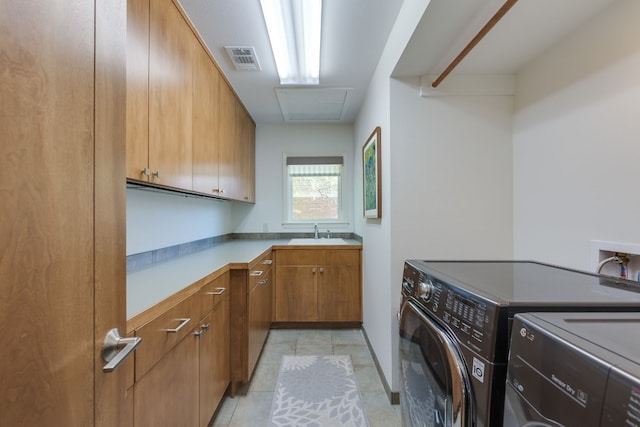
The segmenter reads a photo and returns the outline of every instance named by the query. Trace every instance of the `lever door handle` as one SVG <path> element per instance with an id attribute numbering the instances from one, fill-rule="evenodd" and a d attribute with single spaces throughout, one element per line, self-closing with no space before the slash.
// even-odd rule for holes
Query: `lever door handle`
<path id="1" fill-rule="evenodd" d="M 124 338 L 121 337 L 117 328 L 114 328 L 107 333 L 103 345 L 103 352 L 102 354 L 103 360 L 108 363 L 103 367 L 103 372 L 108 373 L 113 372 L 127 357 L 133 353 L 142 340 L 140 337 Z"/>

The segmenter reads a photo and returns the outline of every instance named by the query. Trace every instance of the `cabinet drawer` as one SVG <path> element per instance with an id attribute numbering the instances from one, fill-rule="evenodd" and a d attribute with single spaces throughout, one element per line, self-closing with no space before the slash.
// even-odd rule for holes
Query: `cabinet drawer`
<path id="1" fill-rule="evenodd" d="M 277 251 L 277 265 L 360 265 L 360 249 L 334 249 L 330 250 L 324 249 L 298 249 L 294 250 L 281 250 Z"/>
<path id="2" fill-rule="evenodd" d="M 251 263 L 249 269 L 249 284 L 248 289 L 249 293 L 258 283 L 266 279 L 265 278 L 272 269 L 273 261 L 272 251 L 268 251 L 267 253 L 260 257 L 254 262 Z"/>
<path id="3" fill-rule="evenodd" d="M 204 285 L 196 295 L 194 298 L 196 298 L 200 315 L 203 316 L 210 312 L 218 303 L 230 295 L 230 282 L 229 273 L 226 273 L 221 276 Z"/>
<path id="4" fill-rule="evenodd" d="M 287 249 L 277 251 L 277 261 L 278 265 L 317 265 L 323 262 L 324 259 L 320 260 L 325 250 L 308 249 L 286 250 Z"/>
<path id="5" fill-rule="evenodd" d="M 361 261 L 360 250 L 356 249 L 350 250 L 339 250 L 325 251 L 325 265 L 360 265 Z"/>
<path id="6" fill-rule="evenodd" d="M 159 360 L 170 350 L 192 331 L 201 317 L 196 304 L 197 300 L 195 296 L 191 296 L 173 307 L 153 320 L 136 330 L 135 335 L 142 338 L 143 344 L 136 350 L 135 357 L 135 376 L 137 381 Z"/>

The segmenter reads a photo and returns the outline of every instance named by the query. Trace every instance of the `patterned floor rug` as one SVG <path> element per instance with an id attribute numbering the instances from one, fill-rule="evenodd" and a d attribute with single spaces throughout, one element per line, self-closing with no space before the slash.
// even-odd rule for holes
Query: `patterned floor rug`
<path id="1" fill-rule="evenodd" d="M 269 427 L 295 426 L 300 427 L 325 427 L 340 426 L 369 427 L 357 385 L 351 360 L 348 355 L 312 356 L 295 356 L 285 355 L 282 359 L 279 375 L 272 403 Z"/>

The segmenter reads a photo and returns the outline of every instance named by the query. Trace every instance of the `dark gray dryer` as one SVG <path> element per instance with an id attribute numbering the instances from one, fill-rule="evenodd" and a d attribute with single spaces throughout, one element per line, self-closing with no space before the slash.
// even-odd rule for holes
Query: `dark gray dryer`
<path id="1" fill-rule="evenodd" d="M 508 365 L 504 422 L 504 427 L 540 427 L 544 426 L 587 427 L 640 426 L 640 315 L 636 313 L 529 313 L 516 315 L 514 319 Z"/>

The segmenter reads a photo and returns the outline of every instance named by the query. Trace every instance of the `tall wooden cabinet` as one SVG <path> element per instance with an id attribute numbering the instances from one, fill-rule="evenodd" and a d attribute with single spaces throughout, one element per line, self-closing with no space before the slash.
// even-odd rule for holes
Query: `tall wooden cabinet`
<path id="1" fill-rule="evenodd" d="M 276 275 L 275 322 L 362 322 L 361 250 L 344 247 L 332 249 L 276 249 Z"/>

